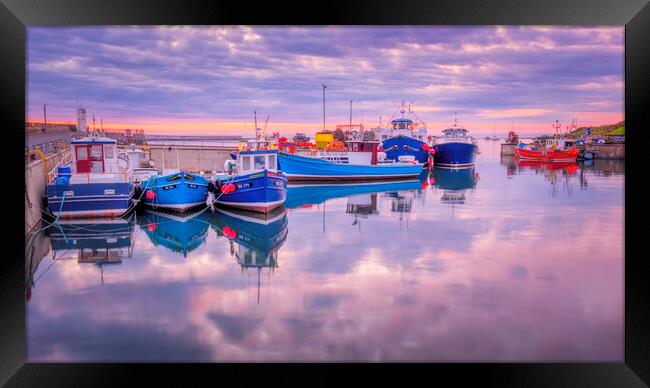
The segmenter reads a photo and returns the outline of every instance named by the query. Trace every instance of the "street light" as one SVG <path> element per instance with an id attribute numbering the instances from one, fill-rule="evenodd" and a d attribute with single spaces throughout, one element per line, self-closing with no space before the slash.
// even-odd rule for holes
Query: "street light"
<path id="1" fill-rule="evenodd" d="M 327 86 L 324 84 L 322 84 L 323 92 L 323 131 L 325 131 L 325 90 Z"/>
<path id="2" fill-rule="evenodd" d="M 44 119 L 44 127 L 43 132 L 46 132 L 47 126 L 46 108 L 46 106 L 48 104 L 45 104 L 43 105 Z"/>
<path id="3" fill-rule="evenodd" d="M 352 131 L 352 106 L 353 100 L 350 100 L 350 115 L 349 126 L 349 130 Z"/>

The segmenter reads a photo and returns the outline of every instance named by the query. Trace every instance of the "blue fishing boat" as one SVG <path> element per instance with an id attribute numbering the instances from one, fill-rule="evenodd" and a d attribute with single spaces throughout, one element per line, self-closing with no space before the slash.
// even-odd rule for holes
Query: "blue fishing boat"
<path id="1" fill-rule="evenodd" d="M 204 210 L 180 214 L 176 213 L 162 212 L 147 210 L 141 215 L 139 215 L 138 222 L 140 226 L 155 246 L 162 246 L 176 253 L 180 253 L 185 257 L 205 242 L 208 232 L 209 225 L 208 216 L 208 212 Z"/>
<path id="2" fill-rule="evenodd" d="M 298 208 L 306 205 L 319 204 L 331 199 L 366 194 L 384 192 L 393 192 L 411 190 L 416 190 L 422 188 L 422 182 L 418 179 L 404 180 L 406 181 L 375 183 L 351 183 L 343 184 L 339 183 L 333 184 L 311 184 L 303 185 L 292 184 L 288 186 L 287 199 L 285 205 L 288 208 Z"/>
<path id="3" fill-rule="evenodd" d="M 278 153 L 273 142 L 265 139 L 266 125 L 263 130 L 257 127 L 256 111 L 254 112 L 256 133 L 254 139 L 250 139 L 245 143 L 241 143 L 238 147 L 237 153 L 231 154 L 232 160 L 227 160 L 224 165 L 225 173 L 213 176 L 212 181 L 215 194 L 214 202 L 218 205 L 265 213 L 282 206 L 286 198 L 286 190 L 287 180 L 284 174 L 279 170 Z"/>
<path id="4" fill-rule="evenodd" d="M 410 177 L 416 177 L 422 172 L 422 165 L 407 163 L 395 163 L 377 164 L 377 160 L 376 155 L 377 151 L 375 147 L 372 159 L 375 163 L 368 165 L 338 163 L 318 158 L 295 155 L 283 153 L 279 153 L 279 165 L 281 170 L 286 176 L 289 181 L 346 181 L 403 180 Z"/>
<path id="5" fill-rule="evenodd" d="M 234 155 L 234 161 L 226 161 L 226 174 L 214 176 L 215 202 L 219 205 L 265 213 L 282 206 L 286 198 L 287 179 L 282 172 L 278 170 L 278 150 L 257 149 L 255 150 L 243 150 Z"/>
<path id="6" fill-rule="evenodd" d="M 91 135 L 71 141 L 72 149 L 53 170 L 48 173 L 48 184 L 46 190 L 49 211 L 55 216 L 61 218 L 112 217 L 117 217 L 125 213 L 131 206 L 134 193 L 134 188 L 129 160 L 127 154 L 118 152 L 116 140 L 99 136 L 96 132 Z"/>
<path id="7" fill-rule="evenodd" d="M 145 189 L 143 202 L 148 206 L 155 209 L 160 208 L 182 212 L 195 207 L 206 204 L 208 193 L 208 180 L 196 174 L 191 174 L 181 170 L 176 172 L 162 176 L 151 176 L 144 185 Z"/>
<path id="8" fill-rule="evenodd" d="M 434 159 L 436 167 L 469 167 L 474 165 L 476 155 L 478 152 L 477 142 L 474 138 L 468 135 L 468 130 L 457 126 L 457 118 L 452 128 L 447 128 L 443 130 L 444 136 L 435 140 L 433 147 L 435 151 Z"/>
<path id="9" fill-rule="evenodd" d="M 413 117 L 416 121 L 405 116 L 406 111 L 403 100 L 400 112 L 402 117 L 390 121 L 390 128 L 378 128 L 372 129 L 378 139 L 381 140 L 383 150 L 386 154 L 386 160 L 400 161 L 401 160 L 414 160 L 419 163 L 429 163 L 431 155 L 430 150 L 430 146 L 426 143 L 427 137 L 427 132 L 426 125 L 423 121 L 419 120 L 411 108 L 409 103 L 408 110 L 409 116 Z"/>

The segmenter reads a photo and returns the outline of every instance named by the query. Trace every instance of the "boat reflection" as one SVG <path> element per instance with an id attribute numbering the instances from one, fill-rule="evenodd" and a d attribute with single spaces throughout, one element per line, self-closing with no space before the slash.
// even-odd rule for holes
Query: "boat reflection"
<path id="1" fill-rule="evenodd" d="M 131 257 L 133 250 L 133 235 L 134 225 L 133 221 L 134 217 L 132 213 L 128 218 L 123 218 L 105 219 L 107 218 L 59 220 L 56 226 L 51 227 L 50 232 L 51 247 L 54 252 L 61 251 L 78 250 L 78 262 L 107 263 L 121 262 L 123 257 Z"/>
<path id="2" fill-rule="evenodd" d="M 456 169 L 438 168 L 434 168 L 431 173 L 431 177 L 430 182 L 437 188 L 442 190 L 441 202 L 452 205 L 452 214 L 456 204 L 464 204 L 466 199 L 466 194 L 468 190 L 475 188 L 480 176 L 473 166 L 469 168 Z"/>
<path id="3" fill-rule="evenodd" d="M 191 252 L 205 242 L 207 235 L 209 226 L 207 209 L 200 210 L 190 213 L 170 213 L 151 210 L 148 209 L 138 216 L 138 223 L 143 231 L 144 231 L 155 246 L 161 245 L 176 253 L 180 253 L 185 257 Z"/>
<path id="4" fill-rule="evenodd" d="M 132 258 L 134 243 L 133 233 L 135 224 L 133 212 L 127 218 L 108 218 L 59 220 L 56 226 L 50 228 L 50 240 L 53 253 L 53 261 L 57 261 L 57 253 L 61 252 L 65 254 L 72 250 L 77 250 L 77 262 L 82 263 L 91 263 L 97 265 L 100 271 L 101 284 L 104 284 L 103 265 L 121 263 L 123 258 Z"/>
<path id="5" fill-rule="evenodd" d="M 572 195 L 572 186 L 569 184 L 571 177 L 575 176 L 580 168 L 576 161 L 558 162 L 550 162 L 527 160 L 517 160 L 517 171 L 528 170 L 533 171 L 537 174 L 543 175 L 552 185 L 551 197 L 556 197 L 559 191 L 561 181 L 564 181 L 562 186 L 570 198 Z M 584 169 L 581 169 L 580 176 L 581 189 L 586 189 L 588 185 L 584 175 Z"/>
<path id="6" fill-rule="evenodd" d="M 329 199 L 348 197 L 359 195 L 391 191 L 399 191 L 421 189 L 422 182 L 418 179 L 381 183 L 364 183 L 330 184 L 289 185 L 285 205 L 289 209 L 309 206 L 322 203 Z"/>
<path id="7" fill-rule="evenodd" d="M 219 236 L 226 236 L 230 242 L 230 254 L 241 267 L 242 271 L 248 273 L 249 269 L 257 271 L 257 303 L 260 299 L 261 272 L 265 267 L 272 273 L 278 266 L 278 253 L 280 248 L 284 243 L 288 234 L 288 221 L 286 208 L 282 206 L 268 213 L 260 213 L 243 210 L 227 209 L 218 206 L 215 212 L 211 217 L 210 223 Z"/>

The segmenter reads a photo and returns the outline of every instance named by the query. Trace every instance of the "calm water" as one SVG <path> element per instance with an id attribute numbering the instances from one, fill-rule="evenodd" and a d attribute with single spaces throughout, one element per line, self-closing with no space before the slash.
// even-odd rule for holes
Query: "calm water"
<path id="1" fill-rule="evenodd" d="M 121 224 L 103 225 L 74 224 L 38 237 L 27 263 L 30 287 L 27 291 L 28 360 L 33 361 L 313 361 L 325 360 L 486 361 L 619 361 L 623 360 L 624 242 L 624 163 L 611 161 L 561 165 L 519 164 L 499 154 L 500 144 L 481 140 L 476 168 L 462 171 L 436 170 L 423 181 L 365 186 L 291 187 L 286 209 L 272 214 L 269 220 L 256 219 L 248 214 L 205 211 L 188 220 L 143 211 Z M 95 264 L 92 257 L 106 257 L 108 247 L 109 264 Z"/>

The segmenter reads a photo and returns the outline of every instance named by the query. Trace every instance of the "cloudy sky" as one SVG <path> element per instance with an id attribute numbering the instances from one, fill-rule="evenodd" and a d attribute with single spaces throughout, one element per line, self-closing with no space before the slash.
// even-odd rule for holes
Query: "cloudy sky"
<path id="1" fill-rule="evenodd" d="M 373 128 L 393 115 L 402 100 L 409 101 L 417 115 L 427 123 L 431 135 L 453 122 L 456 111 L 460 123 L 476 134 L 492 133 L 494 128 L 502 135 L 513 125 L 518 132 L 538 133 L 552 130 L 551 125 L 556 119 L 566 123 L 575 115 L 579 125 L 599 125 L 624 119 L 624 27 L 352 27 L 151 27 L 130 26 L 124 27 L 29 27 L 28 32 L 27 120 L 43 120 L 43 104 L 47 104 L 48 121 L 74 122 L 77 101 L 108 128 L 141 128 L 150 133 L 253 133 L 253 110 L 261 122 L 270 114 L 268 130 L 289 134 L 299 131 L 311 133 L 323 128 L 322 84 L 326 84 L 326 121 L 329 129 L 349 121 L 350 100 L 354 100 L 353 121 Z"/>

